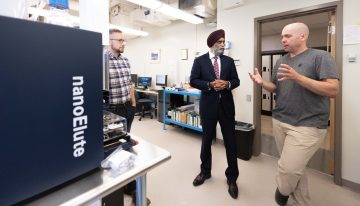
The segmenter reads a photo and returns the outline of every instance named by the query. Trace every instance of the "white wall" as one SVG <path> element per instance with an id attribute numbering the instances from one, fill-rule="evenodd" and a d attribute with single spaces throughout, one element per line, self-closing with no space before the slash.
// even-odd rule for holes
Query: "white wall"
<path id="1" fill-rule="evenodd" d="M 359 125 L 360 119 L 360 109 L 359 105 L 360 99 L 359 94 L 360 62 L 360 43 L 355 45 L 344 45 L 343 50 L 343 77 L 342 81 L 343 87 L 342 91 L 343 97 L 342 101 L 343 103 L 342 109 L 343 114 L 342 119 L 343 123 L 342 134 L 343 132 L 342 151 L 342 158 L 343 166 L 342 168 L 343 178 L 360 184 L 360 129 Z M 358 10 L 360 7 L 360 0 L 344 0 L 344 17 L 343 21 L 344 27 L 348 25 L 360 25 L 360 14 Z M 346 56 L 350 53 L 357 53 L 357 62 L 353 63 L 347 62 Z"/>
<path id="2" fill-rule="evenodd" d="M 138 76 L 149 76 L 153 77 L 152 84 L 155 84 L 155 79 L 156 74 L 168 74 L 168 80 L 170 84 L 178 84 L 185 82 L 185 76 L 189 76 L 190 74 L 193 62 L 196 52 L 202 54 L 208 51 L 208 48 L 206 44 L 206 39 L 208 34 L 217 28 L 213 27 L 208 27 L 204 24 L 200 25 L 193 25 L 179 21 L 163 28 L 155 28 L 151 31 L 149 36 L 127 41 L 124 55 L 129 58 L 132 70 L 132 73 L 138 74 Z M 160 63 L 150 63 L 150 52 L 154 49 L 161 49 Z M 188 49 L 188 60 L 181 60 L 181 49 Z"/>
<path id="3" fill-rule="evenodd" d="M 27 9 L 28 5 L 27 0 L 9 0 L 5 1 L 1 1 L 0 11 L 0 15 L 18 18 L 22 18 L 24 19 L 26 18 L 28 13 Z"/>

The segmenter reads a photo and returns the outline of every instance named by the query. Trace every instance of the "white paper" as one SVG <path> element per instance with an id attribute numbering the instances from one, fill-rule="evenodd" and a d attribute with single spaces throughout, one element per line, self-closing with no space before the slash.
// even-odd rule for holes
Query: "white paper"
<path id="1" fill-rule="evenodd" d="M 348 25 L 344 27 L 343 40 L 345 41 L 342 43 L 347 44 L 360 44 L 360 25 Z"/>
<path id="2" fill-rule="evenodd" d="M 136 155 L 134 155 L 134 154 L 124 150 L 120 147 L 118 147 L 115 151 L 111 153 L 108 157 L 101 162 L 101 167 L 105 169 L 107 169 L 111 168 L 111 175 L 116 176 L 123 173 L 127 171 L 134 166 L 135 161 L 136 159 Z"/>
<path id="3" fill-rule="evenodd" d="M 188 49 L 181 49 L 181 60 L 187 60 L 188 58 Z"/>

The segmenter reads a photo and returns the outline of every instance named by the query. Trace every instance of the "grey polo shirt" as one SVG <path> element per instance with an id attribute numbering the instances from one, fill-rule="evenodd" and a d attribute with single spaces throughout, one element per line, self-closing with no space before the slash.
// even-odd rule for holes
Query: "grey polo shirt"
<path id="1" fill-rule="evenodd" d="M 288 54 L 284 56 L 277 61 L 272 74 L 272 82 L 277 86 L 276 95 L 276 106 L 272 113 L 274 118 L 282 122 L 295 126 L 305 126 L 323 128 L 327 128 L 328 125 L 330 104 L 329 97 L 321 96 L 303 87 L 292 80 L 277 81 L 277 75 L 280 64 L 286 64 L 290 66 L 300 74 L 315 80 L 332 79 L 338 79 L 337 68 L 334 60 L 328 52 L 309 48 L 302 53 L 292 57 Z"/>

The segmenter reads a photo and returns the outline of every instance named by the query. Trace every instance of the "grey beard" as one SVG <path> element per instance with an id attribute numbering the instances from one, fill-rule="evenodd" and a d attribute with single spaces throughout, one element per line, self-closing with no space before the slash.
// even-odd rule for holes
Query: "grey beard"
<path id="1" fill-rule="evenodd" d="M 219 56 L 223 54 L 224 53 L 224 49 L 214 49 L 214 52 L 215 56 Z"/>

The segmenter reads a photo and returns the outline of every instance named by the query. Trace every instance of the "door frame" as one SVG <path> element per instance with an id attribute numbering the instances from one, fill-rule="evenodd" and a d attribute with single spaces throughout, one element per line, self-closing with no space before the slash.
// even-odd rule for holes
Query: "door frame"
<path id="1" fill-rule="evenodd" d="M 340 1 L 331 2 L 314 6 L 307 7 L 289 11 L 260 17 L 254 19 L 254 63 L 255 67 L 260 68 L 261 66 L 261 24 L 263 23 L 301 16 L 328 11 L 335 11 L 336 17 L 336 31 L 335 35 L 336 39 L 336 53 L 335 60 L 337 64 L 339 78 L 341 81 L 343 74 L 342 63 L 343 57 L 342 59 L 343 50 L 342 52 L 343 38 L 343 0 L 338 0 Z M 339 93 L 335 99 L 335 110 L 334 115 L 336 120 L 334 130 L 334 180 L 335 184 L 342 185 L 342 163 L 341 159 L 342 155 L 342 88 L 342 82 L 339 80 Z M 261 87 L 254 84 L 253 118 L 253 122 L 255 123 L 256 127 L 254 139 L 254 155 L 259 155 L 261 152 Z"/>

